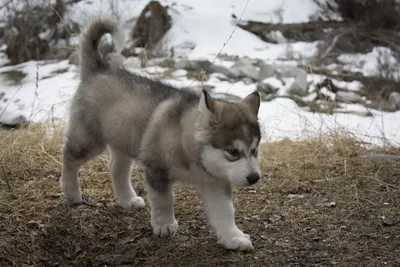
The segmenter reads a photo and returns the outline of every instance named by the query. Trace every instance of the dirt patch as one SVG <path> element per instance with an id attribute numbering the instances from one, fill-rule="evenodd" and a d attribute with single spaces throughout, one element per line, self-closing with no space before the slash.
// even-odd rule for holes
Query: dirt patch
<path id="1" fill-rule="evenodd" d="M 102 266 L 106 265 L 117 266 L 355 266 L 400 266 L 400 178 L 400 162 L 382 161 L 377 162 L 362 158 L 368 151 L 350 137 L 342 134 L 326 136 L 317 140 L 298 142 L 284 140 L 263 145 L 262 162 L 263 176 L 258 186 L 235 191 L 236 215 L 238 225 L 252 237 L 255 251 L 251 253 L 239 253 L 227 251 L 217 246 L 215 238 L 208 225 L 199 199 L 193 190 L 176 186 L 176 215 L 180 223 L 180 229 L 176 237 L 163 239 L 153 237 L 149 222 L 149 209 L 138 211 L 127 211 L 116 206 L 108 173 L 106 154 L 84 166 L 80 174 L 84 197 L 87 204 L 73 207 L 67 206 L 61 198 L 58 182 L 60 175 L 60 151 L 61 131 L 57 131 L 53 137 L 48 137 L 43 128 L 30 128 L 18 131 L 0 132 L 0 249 L 0 266 Z M 144 195 L 143 172 L 140 168 L 133 171 L 134 185 L 140 195 Z M 399 154 L 400 150 L 391 148 L 376 148 L 375 153 Z"/>

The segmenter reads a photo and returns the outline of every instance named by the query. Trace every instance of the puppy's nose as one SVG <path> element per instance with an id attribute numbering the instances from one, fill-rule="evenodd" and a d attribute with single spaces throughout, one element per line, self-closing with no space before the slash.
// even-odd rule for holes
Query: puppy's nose
<path id="1" fill-rule="evenodd" d="M 257 173 L 252 173 L 254 174 L 249 174 L 251 175 L 247 176 L 247 180 L 250 185 L 252 185 L 256 183 L 257 183 L 260 178 L 259 174 Z"/>

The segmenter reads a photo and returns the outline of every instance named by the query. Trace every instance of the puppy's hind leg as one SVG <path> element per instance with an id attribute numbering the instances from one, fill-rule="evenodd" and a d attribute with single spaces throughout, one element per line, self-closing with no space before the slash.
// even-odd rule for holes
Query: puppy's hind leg
<path id="1" fill-rule="evenodd" d="M 100 154 L 105 148 L 104 146 L 97 142 L 93 139 L 87 139 L 70 133 L 67 137 L 67 141 L 64 146 L 63 151 L 63 160 L 62 173 L 60 181 L 60 186 L 66 200 L 71 204 L 82 204 L 82 196 L 79 183 L 78 176 L 79 168 L 86 162 Z"/>
<path id="2" fill-rule="evenodd" d="M 110 167 L 113 189 L 119 205 L 126 209 L 131 208 L 139 209 L 144 207 L 145 205 L 143 198 L 138 196 L 133 188 L 130 180 L 131 176 L 131 171 L 132 159 L 117 149 L 110 146 L 109 150 L 111 155 Z"/>

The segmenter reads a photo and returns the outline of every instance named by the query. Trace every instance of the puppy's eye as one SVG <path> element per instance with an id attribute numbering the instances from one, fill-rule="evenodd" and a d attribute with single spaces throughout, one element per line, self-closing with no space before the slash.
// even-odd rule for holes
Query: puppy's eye
<path id="1" fill-rule="evenodd" d="M 253 156 L 257 156 L 258 150 L 257 149 L 253 149 L 252 148 L 251 153 Z"/>
<path id="2" fill-rule="evenodd" d="M 230 156 L 237 158 L 240 156 L 239 150 L 238 149 L 234 149 L 233 147 L 233 149 L 229 149 L 225 150 L 229 153 Z"/>
<path id="3" fill-rule="evenodd" d="M 225 153 L 226 153 L 225 157 L 226 157 L 228 161 L 232 162 L 236 161 L 240 159 L 240 154 L 239 150 L 234 148 L 229 148 L 231 149 L 225 149 Z"/>

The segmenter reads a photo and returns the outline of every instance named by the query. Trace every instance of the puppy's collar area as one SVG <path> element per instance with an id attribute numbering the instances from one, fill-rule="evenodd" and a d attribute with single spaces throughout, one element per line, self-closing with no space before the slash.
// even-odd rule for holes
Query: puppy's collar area
<path id="1" fill-rule="evenodd" d="M 216 176 L 209 172 L 205 166 L 204 165 L 201 159 L 202 152 L 203 150 L 204 144 L 200 143 L 198 145 L 196 161 L 196 165 L 200 168 L 209 176 L 213 178 L 218 180 L 222 180 L 222 179 Z"/>

